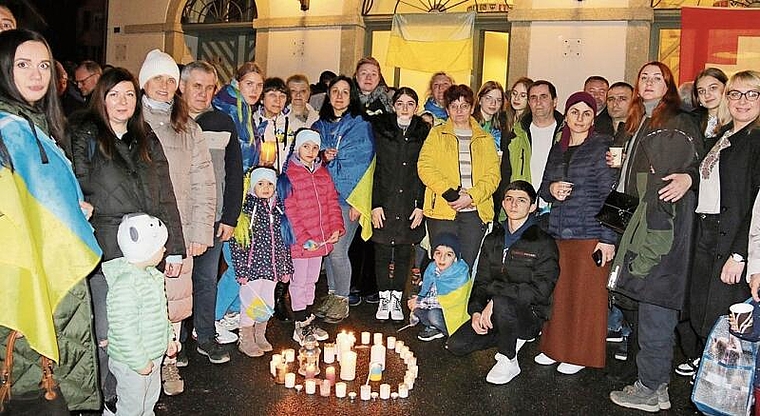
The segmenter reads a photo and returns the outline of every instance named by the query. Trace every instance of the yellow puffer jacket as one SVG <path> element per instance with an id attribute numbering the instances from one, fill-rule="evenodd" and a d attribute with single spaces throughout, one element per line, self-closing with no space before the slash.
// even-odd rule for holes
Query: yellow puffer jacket
<path id="1" fill-rule="evenodd" d="M 424 215 L 429 218 L 445 220 L 454 220 L 456 213 L 442 196 L 445 191 L 459 188 L 461 182 L 459 164 L 459 144 L 452 121 L 447 122 L 432 129 L 422 147 L 418 163 L 418 174 L 425 187 Z M 481 220 L 485 223 L 490 222 L 494 216 L 492 196 L 500 182 L 500 168 L 493 137 L 481 128 L 475 119 L 470 116 L 470 124 L 472 131 L 472 141 L 470 147 L 472 163 L 472 178 L 473 186 L 468 192 L 472 199 Z"/>

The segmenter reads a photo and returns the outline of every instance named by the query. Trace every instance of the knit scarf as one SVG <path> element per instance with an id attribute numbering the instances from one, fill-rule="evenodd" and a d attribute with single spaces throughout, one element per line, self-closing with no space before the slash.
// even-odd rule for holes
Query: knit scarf
<path id="1" fill-rule="evenodd" d="M 448 119 L 448 114 L 444 108 L 439 106 L 433 97 L 429 97 L 426 101 L 424 105 L 424 111 L 433 114 L 434 118 L 444 120 L 444 121 Z"/>

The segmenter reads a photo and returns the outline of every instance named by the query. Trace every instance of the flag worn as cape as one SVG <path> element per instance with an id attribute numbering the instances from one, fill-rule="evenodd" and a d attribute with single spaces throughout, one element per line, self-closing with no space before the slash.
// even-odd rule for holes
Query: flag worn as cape
<path id="1" fill-rule="evenodd" d="M 441 273 L 436 275 L 436 267 L 434 262 L 430 263 L 424 274 L 422 286 L 420 290 L 420 296 L 425 296 L 428 292 L 434 280 L 436 287 L 438 301 L 442 308 L 448 333 L 452 334 L 465 322 L 470 319 L 467 310 L 467 306 L 472 284 L 472 279 L 470 279 L 469 267 L 464 260 L 459 259 Z"/>
<path id="2" fill-rule="evenodd" d="M 13 170 L 8 166 L 0 166 L 0 283 L 0 325 L 19 331 L 26 337 L 29 344 L 36 352 L 57 362 L 59 354 L 53 315 L 59 303 L 70 289 L 97 266 L 102 253 L 94 237 L 93 230 L 79 206 L 83 196 L 70 164 L 55 142 L 39 129 L 35 129 L 38 140 L 34 137 L 30 123 L 23 119 L 3 112 L 0 116 L 0 130 L 4 144 L 8 151 Z"/>

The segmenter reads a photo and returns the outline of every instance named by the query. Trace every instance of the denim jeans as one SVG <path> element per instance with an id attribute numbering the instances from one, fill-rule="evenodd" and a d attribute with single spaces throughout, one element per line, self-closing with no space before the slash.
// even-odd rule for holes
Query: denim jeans
<path id="1" fill-rule="evenodd" d="M 421 324 L 427 327 L 434 327 L 443 333 L 444 335 L 448 336 L 448 333 L 443 313 L 443 310 L 439 308 L 427 309 L 415 308 L 414 313 L 419 319 Z"/>
<path id="2" fill-rule="evenodd" d="M 214 339 L 216 334 L 214 322 L 217 297 L 217 278 L 220 258 L 223 243 L 219 238 L 215 237 L 213 246 L 209 247 L 203 254 L 194 258 L 194 267 L 192 276 L 193 286 L 193 322 L 197 335 L 197 340 L 199 344 L 207 342 Z M 216 223 L 214 229 L 215 236 L 220 223 Z"/>
<path id="3" fill-rule="evenodd" d="M 631 331 L 630 327 L 624 320 L 623 312 L 618 307 L 613 305 L 608 312 L 608 331 L 616 332 L 621 330 L 622 336 L 626 337 L 630 335 Z"/>
<path id="4" fill-rule="evenodd" d="M 235 271 L 232 264 L 231 252 L 229 246 L 229 242 L 224 242 L 222 248 L 222 255 L 228 267 L 217 284 L 216 307 L 215 320 L 221 320 L 227 312 L 240 312 L 239 288 L 241 286 L 236 282 Z"/>
<path id="5" fill-rule="evenodd" d="M 348 254 L 349 247 L 359 226 L 358 221 L 352 222 L 349 217 L 350 206 L 341 206 L 342 215 L 344 223 L 345 233 L 334 246 L 333 250 L 329 255 L 325 257 L 325 264 L 328 286 L 328 290 L 339 296 L 346 297 L 349 295 L 351 280 L 351 265 Z"/>

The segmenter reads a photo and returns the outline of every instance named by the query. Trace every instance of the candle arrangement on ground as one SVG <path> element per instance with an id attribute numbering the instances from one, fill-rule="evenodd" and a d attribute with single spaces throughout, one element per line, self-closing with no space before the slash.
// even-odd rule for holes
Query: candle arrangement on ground
<path id="1" fill-rule="evenodd" d="M 296 358 L 295 349 L 287 349 L 278 354 L 273 354 L 270 364 L 270 371 L 275 382 L 291 389 L 303 386 L 307 395 L 326 397 L 334 396 L 340 399 L 348 397 L 352 402 L 357 398 L 363 401 L 379 399 L 384 400 L 409 397 L 409 393 L 414 387 L 419 371 L 416 356 L 404 342 L 391 336 L 384 338 L 383 333 L 362 332 L 359 346 L 353 333 L 344 330 L 337 334 L 334 343 L 325 343 L 321 349 L 314 336 L 308 335 Z M 403 378 L 393 380 L 399 377 L 399 366 L 403 371 Z M 315 377 L 324 373 L 324 379 Z M 299 384 L 299 376 L 304 377 Z M 390 367 L 394 370 L 391 376 Z"/>

